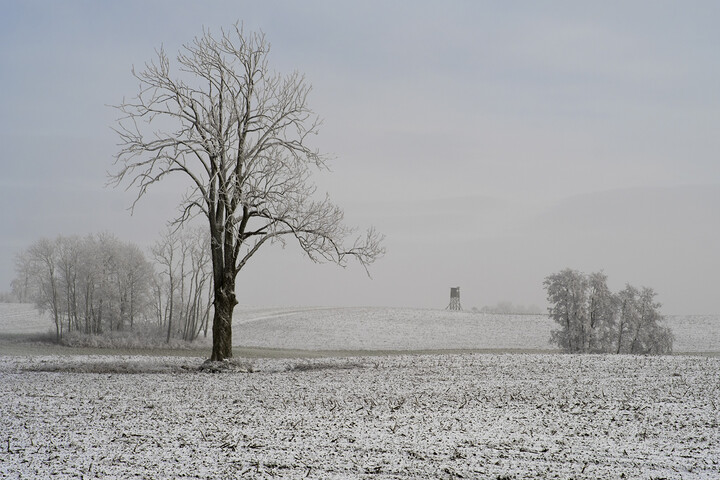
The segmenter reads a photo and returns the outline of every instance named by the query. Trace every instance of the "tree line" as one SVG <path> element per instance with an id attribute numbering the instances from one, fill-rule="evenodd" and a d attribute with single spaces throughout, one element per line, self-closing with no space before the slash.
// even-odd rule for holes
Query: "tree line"
<path id="1" fill-rule="evenodd" d="M 56 340 L 60 341 L 69 333 L 100 335 L 108 332 L 131 331 L 139 326 L 151 328 L 165 336 L 167 342 L 176 337 L 190 342 L 202 334 L 207 336 L 208 322 L 212 309 L 212 279 L 206 235 L 195 229 L 187 229 L 180 232 L 167 231 L 152 248 L 150 261 L 137 245 L 120 240 L 112 234 L 104 233 L 85 236 L 58 236 L 53 239 L 41 238 L 20 253 L 16 262 L 16 277 L 12 284 L 13 294 L 19 302 L 32 303 L 41 311 L 49 313 L 53 323 Z"/>
<path id="2" fill-rule="evenodd" d="M 549 316 L 562 327 L 552 333 L 551 341 L 566 352 L 579 353 L 654 354 L 667 354 L 672 352 L 673 336 L 669 327 L 662 325 L 664 318 L 659 311 L 661 304 L 655 301 L 656 293 L 651 287 L 637 288 L 629 284 L 621 291 L 613 294 L 607 286 L 607 276 L 601 272 L 586 274 L 568 268 L 545 278 L 544 283 L 549 303 Z"/>

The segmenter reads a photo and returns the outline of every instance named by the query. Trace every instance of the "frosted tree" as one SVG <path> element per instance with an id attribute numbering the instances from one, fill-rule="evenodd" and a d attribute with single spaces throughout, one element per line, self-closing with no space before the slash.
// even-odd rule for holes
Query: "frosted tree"
<path id="1" fill-rule="evenodd" d="M 55 325 L 57 341 L 61 339 L 66 332 L 83 331 L 87 334 L 101 334 L 105 325 L 111 330 L 120 330 L 128 326 L 132 328 L 137 317 L 145 314 L 149 305 L 152 268 L 136 245 L 122 242 L 110 234 L 99 234 L 82 238 L 75 236 L 59 236 L 52 240 L 43 238 L 33 243 L 18 256 L 16 266 L 16 283 L 22 282 L 25 294 L 40 310 L 49 312 Z"/>
<path id="2" fill-rule="evenodd" d="M 618 302 L 618 315 L 616 333 L 615 332 L 616 353 L 629 353 L 634 327 L 639 324 L 639 313 L 637 310 L 637 299 L 639 292 L 636 288 L 628 284 L 624 289 L 617 294 Z"/>
<path id="3" fill-rule="evenodd" d="M 571 352 L 585 352 L 586 336 L 586 326 L 587 318 L 586 301 L 588 286 L 588 281 L 584 274 L 574 270 L 566 269 L 558 273 L 548 276 L 544 282 L 550 304 L 549 311 L 550 317 L 558 323 L 563 328 L 552 332 L 552 341 L 565 350 Z"/>
<path id="4" fill-rule="evenodd" d="M 296 72 L 286 75 L 274 73 L 268 65 L 269 44 L 262 33 L 245 33 L 238 24 L 216 37 L 208 31 L 182 47 L 176 58 L 173 71 L 170 59 L 162 48 L 143 70 L 132 72 L 141 85 L 137 96 L 118 105 L 121 117 L 116 128 L 122 145 L 115 161 L 117 170 L 111 173 L 111 182 L 138 188 L 137 202 L 152 185 L 174 175 L 184 178 L 190 187 L 181 200 L 181 214 L 175 221 L 181 224 L 199 213 L 206 218 L 210 237 L 214 302 L 212 361 L 232 357 L 232 314 L 237 301 L 235 290 L 236 277 L 257 250 L 272 242 L 293 238 L 312 261 L 332 261 L 344 266 L 349 258 L 356 258 L 365 268 L 383 254 L 382 237 L 372 229 L 356 238 L 343 221 L 343 211 L 325 198 L 317 199 L 310 178 L 312 169 L 326 169 L 326 160 L 308 141 L 318 132 L 319 120 L 306 102 L 310 88 L 302 75 Z"/>
<path id="5" fill-rule="evenodd" d="M 166 342 L 170 343 L 173 327 L 173 321 L 176 310 L 175 305 L 177 286 L 177 254 L 179 238 L 170 232 L 166 232 L 156 243 L 152 249 L 152 254 L 156 264 L 160 270 L 159 274 L 156 278 L 156 298 L 158 317 L 162 320 L 161 324 L 167 328 Z"/>
<path id="6" fill-rule="evenodd" d="M 588 275 L 574 270 L 567 269 L 549 276 L 544 281 L 549 303 L 549 316 L 559 324 L 560 328 L 552 332 L 551 341 L 567 352 L 576 353 L 602 353 L 665 354 L 671 352 L 673 339 L 670 329 L 662 324 L 663 318 L 659 311 L 661 305 L 654 300 L 656 293 L 650 288 L 638 289 L 628 284 L 620 293 L 612 294 L 607 285 L 607 277 L 601 272 Z"/>
<path id="7" fill-rule="evenodd" d="M 77 285 L 78 283 L 78 271 L 81 261 L 80 257 L 82 253 L 80 247 L 80 240 L 77 236 L 65 237 L 60 236 L 54 241 L 57 258 L 59 279 L 59 289 L 61 293 L 61 305 L 63 305 L 63 313 L 66 319 L 67 330 L 79 329 Z"/>
<path id="8" fill-rule="evenodd" d="M 585 327 L 587 333 L 586 338 L 586 342 L 584 351 L 593 352 L 599 352 L 608 351 L 613 341 L 613 333 L 616 327 L 617 299 L 607 286 L 607 276 L 601 272 L 596 272 L 588 275 L 587 323 Z"/>
<path id="9" fill-rule="evenodd" d="M 662 325 L 663 318 L 659 312 L 661 304 L 655 301 L 656 294 L 653 289 L 646 287 L 639 289 L 628 284 L 618 295 L 620 306 L 616 339 L 617 353 L 645 354 L 666 354 L 672 352 L 673 336 L 669 327 Z"/>
<path id="10" fill-rule="evenodd" d="M 129 324 L 130 329 L 133 329 L 139 314 L 143 314 L 148 311 L 151 303 L 151 288 L 153 272 L 152 266 L 146 259 L 140 248 L 133 244 L 126 244 L 121 246 L 119 253 L 117 279 L 120 299 L 121 325 Z"/>
<path id="11" fill-rule="evenodd" d="M 182 336 L 185 341 L 194 341 L 203 331 L 207 335 L 208 320 L 212 305 L 211 300 L 212 267 L 210 260 L 209 238 L 206 228 L 195 227 L 178 231 L 169 228 L 155 244 L 152 251 L 158 270 L 155 282 L 155 303 L 161 325 L 166 326 L 168 343 L 173 334 Z"/>
<path id="12" fill-rule="evenodd" d="M 61 306 L 62 299 L 59 283 L 58 253 L 56 243 L 44 238 L 37 241 L 19 254 L 16 260 L 16 270 L 18 278 L 22 278 L 29 298 L 41 312 L 50 312 L 55 328 L 57 341 L 61 340 L 63 329 Z"/>

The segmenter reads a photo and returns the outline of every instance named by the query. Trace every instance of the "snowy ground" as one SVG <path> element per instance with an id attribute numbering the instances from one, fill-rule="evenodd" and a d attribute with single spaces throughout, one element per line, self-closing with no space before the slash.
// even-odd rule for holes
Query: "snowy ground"
<path id="1" fill-rule="evenodd" d="M 237 307 L 233 327 L 234 345 L 253 347 L 318 350 L 412 350 L 417 351 L 446 350 L 555 351 L 556 347 L 550 343 L 551 331 L 558 326 L 545 315 L 507 315 L 437 310 L 368 307 L 358 308 L 300 308 L 257 309 Z M 674 353 L 720 353 L 720 315 L 709 316 L 673 316 L 666 319 L 675 336 Z"/>
<path id="2" fill-rule="evenodd" d="M 23 334 L 43 334 L 49 332 L 53 326 L 51 318 L 48 314 L 40 314 L 32 304 L 0 303 L 0 334 L 20 335 Z"/>
<path id="3" fill-rule="evenodd" d="M 720 478 L 720 357 L 657 357 L 542 355 L 430 355 L 311 360 L 254 360 L 254 373 L 197 373 L 201 359 L 169 357 L 0 357 L 0 478 L 6 478 L 376 478 L 634 478 L 703 479 Z"/>
<path id="4" fill-rule="evenodd" d="M 376 308 L 325 308 L 268 312 L 256 316 L 240 313 L 233 327 L 234 344 L 257 347 L 321 350 L 388 350 L 499 349 L 554 350 L 549 341 L 552 323 L 546 316 L 494 315 L 439 310 Z"/>

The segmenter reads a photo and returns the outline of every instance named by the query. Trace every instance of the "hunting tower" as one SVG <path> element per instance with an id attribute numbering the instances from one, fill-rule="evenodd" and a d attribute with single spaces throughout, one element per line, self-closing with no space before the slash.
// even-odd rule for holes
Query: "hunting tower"
<path id="1" fill-rule="evenodd" d="M 460 287 L 451 287 L 450 292 L 450 303 L 446 309 L 454 311 L 461 311 L 462 309 L 460 302 Z"/>

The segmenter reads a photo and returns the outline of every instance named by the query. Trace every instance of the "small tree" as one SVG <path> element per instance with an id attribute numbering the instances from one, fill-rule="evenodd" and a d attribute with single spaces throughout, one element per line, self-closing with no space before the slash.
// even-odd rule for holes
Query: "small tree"
<path id="1" fill-rule="evenodd" d="M 616 332 L 614 336 L 616 337 L 614 342 L 616 346 L 615 353 L 630 353 L 633 331 L 639 323 L 639 313 L 637 309 L 637 298 L 639 294 L 638 290 L 634 287 L 628 284 L 624 289 L 617 294 L 618 311 Z"/>
<path id="2" fill-rule="evenodd" d="M 627 284 L 625 289 L 618 294 L 620 304 L 617 336 L 616 343 L 616 353 L 647 354 L 663 354 L 672 352 L 673 335 L 669 327 L 659 325 L 663 318 L 658 311 L 662 304 L 655 301 L 656 294 L 653 289 L 645 287 L 639 290 Z"/>
<path id="3" fill-rule="evenodd" d="M 156 301 L 158 305 L 158 311 L 162 320 L 162 325 L 166 325 L 167 329 L 166 342 L 169 343 L 172 333 L 174 315 L 176 311 L 175 305 L 178 276 L 176 272 L 177 268 L 177 254 L 179 239 L 170 232 L 166 232 L 156 243 L 152 250 L 153 257 L 156 263 L 160 268 L 159 276 L 156 279 Z M 164 306 L 162 308 L 163 298 L 165 299 Z"/>
<path id="4" fill-rule="evenodd" d="M 546 278 L 544 282 L 550 304 L 549 313 L 552 318 L 561 325 L 561 329 L 552 332 L 552 342 L 558 345 L 564 350 L 571 352 L 585 352 L 587 341 L 586 337 L 587 333 L 586 327 L 587 319 L 586 303 L 588 284 L 587 278 L 581 273 L 570 269 L 566 269 Z"/>
<path id="5" fill-rule="evenodd" d="M 574 353 L 597 352 L 631 353 L 638 354 L 663 354 L 672 352 L 673 337 L 669 328 L 659 324 L 663 319 L 659 312 L 660 304 L 654 301 L 655 293 L 651 288 L 637 289 L 629 285 L 617 294 L 612 294 L 607 286 L 607 276 L 600 272 L 587 275 L 577 271 L 566 269 L 545 279 L 544 284 L 550 306 L 548 310 L 550 317 L 560 325 L 560 329 L 552 332 L 551 340 L 565 351 Z"/>
<path id="6" fill-rule="evenodd" d="M 61 306 L 62 299 L 59 285 L 58 250 L 56 242 L 43 238 L 34 243 L 24 251 L 19 254 L 16 260 L 16 270 L 18 277 L 24 283 L 28 298 L 33 301 L 40 312 L 50 311 L 55 328 L 56 340 L 60 340 L 63 333 Z"/>
<path id="7" fill-rule="evenodd" d="M 157 59 L 146 64 L 144 70 L 132 73 L 140 83 L 140 93 L 131 101 L 124 101 L 118 108 L 122 115 L 117 128 L 122 147 L 116 157 L 117 171 L 110 176 L 115 185 L 125 182 L 138 188 L 137 202 L 150 186 L 174 174 L 185 177 L 191 188 L 182 200 L 179 224 L 200 212 L 208 221 L 213 272 L 214 311 L 212 361 L 232 357 L 232 314 L 237 301 L 235 291 L 236 277 L 249 260 L 263 245 L 289 237 L 294 239 L 312 261 L 332 261 L 344 266 L 348 258 L 353 257 L 366 267 L 382 255 L 381 237 L 371 228 L 364 237 L 347 242 L 352 231 L 343 224 L 343 212 L 326 199 L 314 199 L 315 188 L 310 182 L 311 169 L 326 167 L 325 158 L 309 145 L 308 140 L 317 133 L 320 121 L 306 103 L 310 89 L 301 74 L 280 75 L 272 72 L 268 64 L 269 45 L 262 33 L 246 34 L 237 24 L 229 31 L 222 31 L 218 38 L 207 31 L 182 48 L 176 59 L 179 71 L 171 72 L 171 62 L 162 48 L 157 52 Z"/>
<path id="8" fill-rule="evenodd" d="M 588 276 L 587 323 L 588 334 L 585 352 L 600 352 L 607 351 L 613 340 L 613 333 L 616 327 L 617 299 L 615 295 L 610 291 L 607 285 L 607 276 L 601 272 L 592 273 Z"/>
<path id="9" fill-rule="evenodd" d="M 168 229 L 156 243 L 152 250 L 154 258 L 159 270 L 155 278 L 155 303 L 161 325 L 167 325 L 167 341 L 169 342 L 172 335 L 181 335 L 185 341 L 194 341 L 203 331 L 207 334 L 208 321 L 212 306 L 211 301 L 212 268 L 210 264 L 210 253 L 207 229 L 192 228 L 179 231 Z"/>

